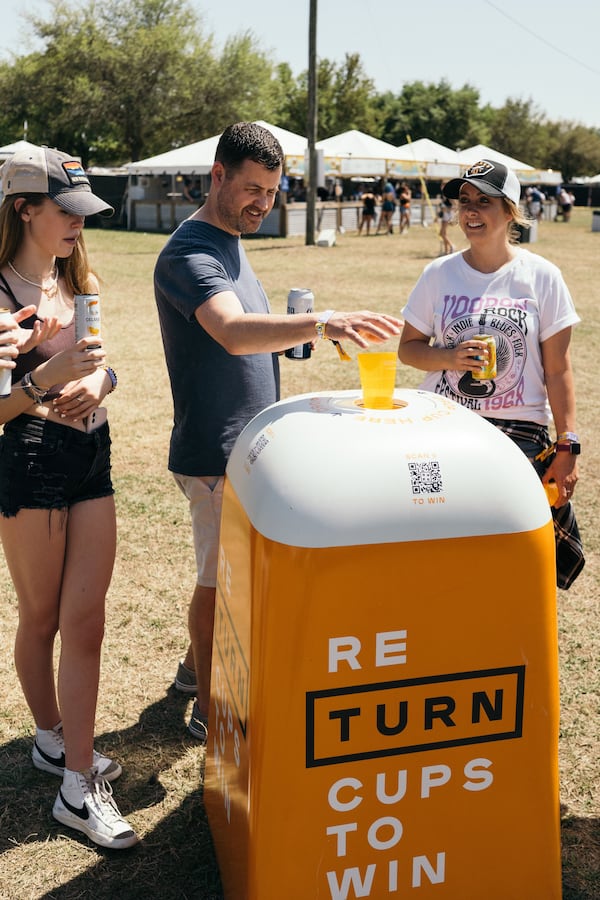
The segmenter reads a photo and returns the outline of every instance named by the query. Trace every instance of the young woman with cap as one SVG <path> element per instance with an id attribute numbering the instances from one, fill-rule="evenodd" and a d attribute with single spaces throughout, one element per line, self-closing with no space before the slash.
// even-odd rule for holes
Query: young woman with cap
<path id="1" fill-rule="evenodd" d="M 583 566 L 583 551 L 570 500 L 577 482 L 577 454 L 581 451 L 576 431 L 576 402 L 569 348 L 572 327 L 580 321 L 562 275 L 555 265 L 518 245 L 520 233 L 516 227 L 528 225 L 519 207 L 520 185 L 514 173 L 498 161 L 483 159 L 443 187 L 444 197 L 457 201 L 458 224 L 470 243 L 465 251 L 436 259 L 426 267 L 402 311 L 405 321 L 398 352 L 401 361 L 427 372 L 421 388 L 442 394 L 482 415 L 512 438 L 532 460 L 548 448 L 553 448 L 536 466 L 544 482 L 556 481 L 558 495 L 553 508 L 557 544 L 558 586 L 568 588 Z M 484 333 L 494 336 L 497 352 L 497 376 L 488 379 L 472 378 L 472 371 L 484 368 L 489 358 L 487 346 L 477 336 Z M 549 425 L 553 419 L 557 440 L 550 440 Z"/>
<path id="2" fill-rule="evenodd" d="M 37 768 L 63 778 L 53 809 L 53 817 L 108 848 L 125 848 L 139 840 L 114 804 L 110 782 L 121 774 L 121 765 L 94 750 L 93 741 L 104 618 L 105 595 L 111 579 L 116 547 L 116 516 L 110 472 L 110 436 L 107 422 L 92 430 L 89 424 L 106 395 L 116 387 L 116 375 L 105 363 L 105 352 L 98 337 L 75 340 L 74 294 L 98 292 L 98 282 L 89 265 L 82 235 L 85 216 L 113 210 L 93 192 L 80 163 L 60 151 L 36 147 L 12 156 L 1 169 L 4 198 L 0 210 L 0 303 L 22 317 L 24 306 L 30 310 L 19 331 L 20 351 L 13 373 L 11 395 L 0 400 L 0 421 L 5 426 L 0 442 L 0 537 L 18 599 L 19 617 L 15 646 L 15 667 L 37 728 L 31 758 Z M 57 681 L 54 676 L 53 656 L 57 633 L 61 635 Z"/>

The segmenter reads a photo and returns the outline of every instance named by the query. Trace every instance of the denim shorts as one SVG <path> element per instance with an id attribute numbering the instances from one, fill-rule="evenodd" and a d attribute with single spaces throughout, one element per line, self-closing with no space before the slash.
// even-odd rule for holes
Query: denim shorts
<path id="1" fill-rule="evenodd" d="M 6 423 L 0 441 L 0 513 L 6 517 L 15 516 L 20 509 L 65 509 L 77 503 L 114 494 L 110 473 L 110 447 L 111 443 L 108 422 L 89 434 L 47 419 L 23 414 Z"/>

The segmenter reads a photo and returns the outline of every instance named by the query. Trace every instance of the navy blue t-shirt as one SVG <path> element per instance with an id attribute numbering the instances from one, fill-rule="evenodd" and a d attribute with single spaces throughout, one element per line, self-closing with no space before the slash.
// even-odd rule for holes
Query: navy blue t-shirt
<path id="1" fill-rule="evenodd" d="M 185 220 L 173 234 L 159 255 L 155 268 L 154 285 L 164 349 L 173 398 L 174 418 L 168 465 L 171 471 L 190 476 L 223 475 L 233 445 L 242 429 L 254 416 L 279 399 L 279 366 L 277 354 L 259 353 L 239 356 L 231 355 L 202 328 L 195 317 L 195 311 L 204 302 L 220 292 L 233 290 L 246 313 L 270 313 L 267 296 L 250 266 L 240 239 L 214 226 L 195 220 Z"/>

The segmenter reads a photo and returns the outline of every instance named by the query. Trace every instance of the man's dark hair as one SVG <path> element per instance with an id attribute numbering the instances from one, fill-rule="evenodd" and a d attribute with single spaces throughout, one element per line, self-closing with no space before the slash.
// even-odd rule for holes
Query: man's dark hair
<path id="1" fill-rule="evenodd" d="M 215 161 L 221 162 L 226 168 L 237 169 L 248 159 L 261 165 L 269 170 L 273 170 L 283 165 L 284 156 L 282 148 L 279 142 L 269 130 L 255 123 L 240 122 L 227 127 L 220 137 L 215 154 Z"/>

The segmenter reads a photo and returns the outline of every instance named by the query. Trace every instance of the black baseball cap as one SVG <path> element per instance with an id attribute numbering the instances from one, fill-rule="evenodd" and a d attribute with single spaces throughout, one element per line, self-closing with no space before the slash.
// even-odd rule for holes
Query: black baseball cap
<path id="1" fill-rule="evenodd" d="M 482 159 L 467 169 L 462 177 L 453 179 L 443 186 L 442 193 L 449 199 L 458 199 L 461 187 L 464 183 L 469 183 L 488 196 L 497 197 L 505 197 L 518 206 L 520 198 L 521 188 L 515 173 L 503 164 L 497 161 L 486 159 Z"/>

